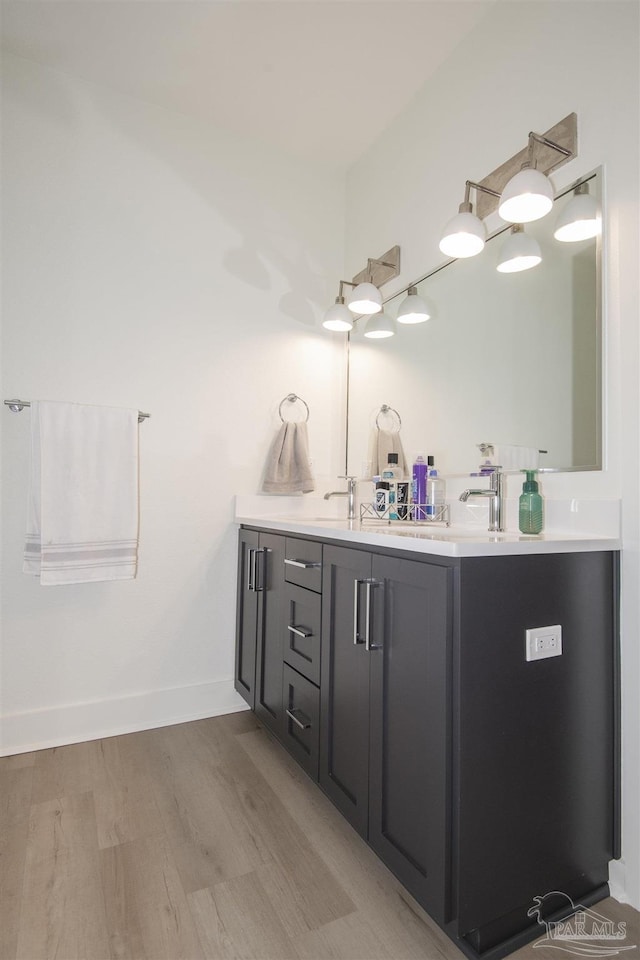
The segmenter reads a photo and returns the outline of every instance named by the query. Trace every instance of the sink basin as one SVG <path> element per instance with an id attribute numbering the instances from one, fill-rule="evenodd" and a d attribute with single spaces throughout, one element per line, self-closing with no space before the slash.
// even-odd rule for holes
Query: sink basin
<path id="1" fill-rule="evenodd" d="M 454 527 L 444 527 L 426 526 L 401 522 L 397 523 L 376 526 L 363 524 L 362 530 L 390 535 L 451 542 L 464 541 L 493 542 L 518 542 L 524 539 L 536 540 L 538 537 L 526 537 L 519 533 L 509 532 L 491 532 L 484 528 Z"/>

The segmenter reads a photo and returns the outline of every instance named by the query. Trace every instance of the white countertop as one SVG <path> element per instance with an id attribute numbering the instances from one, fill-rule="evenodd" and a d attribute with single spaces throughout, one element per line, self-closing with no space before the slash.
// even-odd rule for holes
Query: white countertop
<path id="1" fill-rule="evenodd" d="M 619 538 L 594 534 L 551 532 L 529 537 L 517 532 L 489 533 L 486 529 L 473 525 L 458 525 L 450 527 L 399 522 L 353 521 L 323 517 L 261 515 L 237 511 L 235 518 L 237 523 L 295 535 L 306 535 L 347 544 L 356 543 L 448 557 L 473 557 L 619 550 L 621 545 Z"/>

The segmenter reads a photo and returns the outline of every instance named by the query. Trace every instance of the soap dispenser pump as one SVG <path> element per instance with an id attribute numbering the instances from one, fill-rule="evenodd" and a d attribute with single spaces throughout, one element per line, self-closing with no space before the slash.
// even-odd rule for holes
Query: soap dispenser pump
<path id="1" fill-rule="evenodd" d="M 526 477 L 521 495 L 519 499 L 519 529 L 524 534 L 539 534 L 543 527 L 543 500 L 538 488 L 538 483 L 535 478 L 536 470 L 524 470 Z"/>

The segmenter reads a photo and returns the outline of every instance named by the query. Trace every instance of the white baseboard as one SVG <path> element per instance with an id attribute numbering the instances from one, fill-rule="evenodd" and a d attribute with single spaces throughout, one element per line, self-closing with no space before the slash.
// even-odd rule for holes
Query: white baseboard
<path id="1" fill-rule="evenodd" d="M 3 716 L 0 721 L 0 756 L 4 756 L 103 738 L 246 710 L 247 705 L 234 689 L 232 680 L 221 681 L 146 692 L 110 700 L 79 703 Z"/>
<path id="2" fill-rule="evenodd" d="M 626 872 L 625 863 L 622 858 L 621 860 L 614 860 L 609 862 L 609 887 L 611 896 L 618 901 L 622 903 L 628 903 L 626 884 Z"/>

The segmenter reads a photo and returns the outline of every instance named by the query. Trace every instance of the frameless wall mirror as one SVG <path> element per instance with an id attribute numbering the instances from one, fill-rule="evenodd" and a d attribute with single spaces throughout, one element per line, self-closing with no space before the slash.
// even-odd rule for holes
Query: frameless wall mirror
<path id="1" fill-rule="evenodd" d="M 439 471 L 448 474 L 468 473 L 478 468 L 480 443 L 515 444 L 547 451 L 540 458 L 541 470 L 596 470 L 602 468 L 602 336 L 601 237 L 562 243 L 553 236 L 556 226 L 578 183 L 588 182 L 589 193 L 602 205 L 602 169 L 563 190 L 546 218 L 526 225 L 525 232 L 539 243 L 542 259 L 539 265 L 521 272 L 503 273 L 496 270 L 509 227 L 492 236 L 479 256 L 452 261 L 428 274 L 418 285 L 418 292 L 430 308 L 430 320 L 416 325 L 397 325 L 397 335 L 387 340 L 367 340 L 356 325 L 350 337 L 350 360 L 348 472 L 362 476 L 369 458 L 369 442 L 382 404 L 399 411 L 402 421 L 402 442 L 408 459 L 419 453 L 434 454 Z M 385 311 L 394 318 L 405 292 L 387 300 Z"/>

